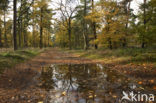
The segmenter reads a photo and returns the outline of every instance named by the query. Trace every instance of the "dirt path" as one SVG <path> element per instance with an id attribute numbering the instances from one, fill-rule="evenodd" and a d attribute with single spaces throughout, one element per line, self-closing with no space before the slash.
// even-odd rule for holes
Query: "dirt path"
<path id="1" fill-rule="evenodd" d="M 7 70 L 2 74 L 0 76 L 0 103 L 42 103 L 42 101 L 44 101 L 48 94 L 47 95 L 48 92 L 43 89 L 40 88 L 40 82 L 38 79 L 38 78 L 40 75 L 42 68 L 42 67 L 51 65 L 52 64 L 75 64 L 94 63 L 103 63 L 104 65 L 104 61 L 92 60 L 81 58 L 77 55 L 72 54 L 62 51 L 58 49 L 50 49 L 42 53 L 31 60 L 27 61 L 27 62 L 16 65 L 15 67 Z M 130 66 L 124 65 L 126 66 L 118 65 L 106 65 L 105 63 L 105 66 L 118 70 L 120 72 L 124 73 L 125 75 L 129 75 L 130 73 L 139 73 L 133 75 L 141 77 L 142 75 L 143 77 L 144 79 L 145 80 L 139 83 L 146 83 L 145 85 L 148 83 L 149 86 L 155 88 L 156 82 L 155 74 L 156 72 L 154 68 L 152 73 L 150 69 L 150 71 L 145 71 L 144 73 L 143 70 L 144 69 L 138 69 L 139 71 L 137 72 L 137 69 L 133 69 L 131 68 L 144 68 L 140 66 L 136 67 L 138 66 L 128 65 Z M 144 77 L 151 77 L 147 79 L 144 78 Z M 141 75 L 140 73 L 140 70 L 142 71 Z M 151 76 L 146 76 L 149 75 Z M 152 86 L 151 84 L 152 82 Z"/>
<path id="2" fill-rule="evenodd" d="M 14 68 L 6 70 L 0 77 L 0 103 L 38 103 L 39 101 L 43 101 L 46 97 L 46 91 L 43 90 L 39 88 L 39 82 L 36 78 L 40 75 L 41 69 L 44 66 L 52 64 L 68 64 L 72 63 L 76 64 L 85 63 L 95 63 L 95 61 L 93 61 L 86 59 L 80 58 L 77 56 L 72 54 L 66 53 L 57 49 L 50 49 L 29 61 L 28 61 L 25 63 L 19 64 L 14 67 Z"/>

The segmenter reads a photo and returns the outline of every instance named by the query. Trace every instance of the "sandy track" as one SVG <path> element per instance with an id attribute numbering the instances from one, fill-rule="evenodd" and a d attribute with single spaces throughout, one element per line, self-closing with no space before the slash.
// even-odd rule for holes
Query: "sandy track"
<path id="1" fill-rule="evenodd" d="M 41 71 L 41 69 L 43 66 L 47 66 L 51 64 L 72 64 L 91 63 L 96 63 L 92 61 L 87 59 L 79 58 L 78 56 L 61 51 L 57 49 L 50 49 L 46 51 L 37 56 L 31 60 L 27 61 L 24 63 L 19 64 L 14 67 L 15 68 L 7 69 L 0 77 L 0 103 L 36 103 L 40 101 L 42 101 L 46 98 L 47 92 L 39 88 L 39 82 L 37 79 Z"/>

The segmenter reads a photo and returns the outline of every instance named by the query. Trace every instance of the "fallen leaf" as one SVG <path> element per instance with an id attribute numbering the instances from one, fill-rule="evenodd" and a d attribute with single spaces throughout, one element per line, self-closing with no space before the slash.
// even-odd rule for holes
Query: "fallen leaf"
<path id="1" fill-rule="evenodd" d="M 143 84 L 142 81 L 139 81 L 138 84 L 141 84 L 139 85 Z"/>
<path id="2" fill-rule="evenodd" d="M 62 96 L 65 96 L 66 94 L 65 90 L 63 93 L 62 91 Z"/>
<path id="3" fill-rule="evenodd" d="M 59 98 L 58 94 L 57 96 L 56 94 L 56 98 Z"/>
<path id="4" fill-rule="evenodd" d="M 154 83 L 154 80 L 150 80 L 150 83 Z"/>
<path id="5" fill-rule="evenodd" d="M 93 98 L 93 96 L 89 96 L 89 98 Z"/>
<path id="6" fill-rule="evenodd" d="M 154 86 L 153 89 L 156 90 L 156 86 Z"/>
<path id="7" fill-rule="evenodd" d="M 141 86 L 140 89 L 144 90 L 143 86 L 142 88 Z"/>
<path id="8" fill-rule="evenodd" d="M 113 95 L 113 98 L 117 98 L 117 96 L 115 95 Z"/>

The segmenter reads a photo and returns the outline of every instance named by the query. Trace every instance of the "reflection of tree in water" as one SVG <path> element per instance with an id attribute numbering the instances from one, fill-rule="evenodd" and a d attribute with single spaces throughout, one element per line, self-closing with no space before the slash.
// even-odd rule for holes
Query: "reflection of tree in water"
<path id="1" fill-rule="evenodd" d="M 41 76 L 40 78 L 42 83 L 41 87 L 47 90 L 48 91 L 51 89 L 53 89 L 55 84 L 53 78 L 52 79 L 53 75 L 53 68 L 49 67 L 46 67 L 42 69 Z"/>
<path id="2" fill-rule="evenodd" d="M 73 68 L 74 72 L 74 75 L 77 81 L 76 81 L 78 85 L 77 90 L 78 92 L 82 94 L 83 98 L 87 99 L 86 100 L 87 103 L 88 101 L 88 99 L 92 99 L 94 102 L 95 95 L 96 97 L 95 93 L 95 89 L 96 89 L 98 84 L 97 83 L 95 80 L 97 77 L 99 72 L 100 72 L 96 65 L 87 64 L 85 65 L 80 65 L 76 67 L 74 66 L 76 68 Z"/>
<path id="3" fill-rule="evenodd" d="M 43 88 L 46 88 L 46 90 L 52 89 L 56 89 L 58 91 L 65 92 L 66 95 L 62 98 L 66 98 L 64 102 L 70 102 L 72 103 L 73 98 L 77 98 L 74 100 L 81 103 L 80 98 L 82 100 L 83 98 L 83 102 L 82 103 L 90 103 L 94 102 L 96 103 L 98 99 L 99 100 L 103 102 L 112 102 L 114 101 L 112 96 L 117 95 L 115 94 L 119 91 L 121 92 L 123 86 L 126 86 L 127 89 L 128 82 L 124 82 L 128 79 L 116 72 L 109 69 L 100 68 L 98 65 L 92 64 L 82 64 L 76 65 L 54 65 L 53 67 L 45 68 L 41 71 L 43 71 L 41 75 L 42 85 Z M 54 82 L 55 80 L 55 84 Z"/>
<path id="4" fill-rule="evenodd" d="M 95 81 L 95 78 L 99 77 L 98 76 L 98 72 L 100 72 L 96 65 L 92 65 L 88 64 L 84 65 L 83 64 L 81 65 L 60 65 L 56 66 L 56 72 L 57 72 L 55 76 L 58 79 L 56 80 L 62 81 L 62 89 L 66 91 L 67 93 L 72 91 L 76 91 L 77 93 L 77 97 L 79 92 L 81 95 L 82 93 L 83 98 L 87 100 L 90 96 L 93 100 L 94 99 L 96 86 L 97 86 L 97 82 Z"/>

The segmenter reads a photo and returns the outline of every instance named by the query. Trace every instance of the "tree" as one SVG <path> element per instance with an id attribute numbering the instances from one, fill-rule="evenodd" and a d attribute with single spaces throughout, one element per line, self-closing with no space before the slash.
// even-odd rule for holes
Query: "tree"
<path id="1" fill-rule="evenodd" d="M 146 12 L 147 4 L 147 0 L 144 0 L 143 8 L 144 16 L 144 33 L 146 36 L 146 28 L 147 30 L 146 25 L 147 21 L 146 20 Z M 142 48 L 146 47 L 145 46 L 145 42 L 144 38 L 145 38 L 143 34 L 142 43 Z"/>
<path id="2" fill-rule="evenodd" d="M 2 30 L 1 23 L 2 21 L 0 17 L 0 47 L 2 47 Z"/>
<path id="3" fill-rule="evenodd" d="M 120 5 L 119 7 L 118 3 L 113 1 L 114 0 L 109 1 L 105 0 L 107 1 L 100 2 L 99 6 L 101 7 L 101 10 L 99 10 L 100 14 L 102 14 L 101 17 L 101 25 L 105 25 L 100 27 L 102 27 L 101 29 L 101 33 L 98 37 L 98 39 L 99 43 L 103 46 L 106 46 L 110 48 L 111 49 L 119 47 L 121 43 L 121 39 L 124 37 L 125 37 L 124 31 L 123 27 L 124 29 L 125 22 L 123 21 L 124 19 L 122 15 L 118 15 L 121 14 Z"/>
<path id="4" fill-rule="evenodd" d="M 94 36 L 94 40 L 98 39 L 97 38 L 96 26 L 96 22 L 94 20 L 92 23 L 92 27 Z M 94 5 L 95 7 L 94 0 L 92 0 L 92 13 L 95 13 L 95 8 Z M 95 49 L 98 49 L 98 46 L 96 42 L 94 45 Z"/>
<path id="5" fill-rule="evenodd" d="M 127 46 L 127 39 L 126 39 L 128 35 L 129 32 L 128 29 L 130 17 L 132 13 L 130 12 L 132 11 L 130 7 L 131 7 L 131 1 L 133 0 L 125 0 L 121 1 L 121 9 L 123 9 L 122 13 L 123 11 L 123 16 L 125 16 L 125 35 L 122 39 L 122 43 L 123 41 L 122 46 L 125 47 Z"/>
<path id="6" fill-rule="evenodd" d="M 9 6 L 8 7 L 9 3 L 9 0 L 1 0 L 0 3 L 0 10 L 1 8 L 0 12 L 3 16 L 3 25 L 4 29 L 2 30 L 2 26 L 0 29 L 1 29 L 0 32 L 0 46 L 2 46 L 2 32 L 3 30 L 4 32 L 4 42 L 5 40 L 4 45 L 6 48 L 8 46 L 7 41 L 6 27 L 6 16 L 7 10 Z M 2 20 L 1 23 L 2 25 Z"/>
<path id="7" fill-rule="evenodd" d="M 39 39 L 40 37 L 39 41 L 39 45 L 41 49 L 44 45 L 43 46 L 44 42 L 43 44 L 43 37 L 44 39 L 43 34 L 45 30 L 45 29 L 49 29 L 50 32 L 51 25 L 52 23 L 51 24 L 52 16 L 53 15 L 51 11 L 52 11 L 52 10 L 48 8 L 48 6 L 49 0 L 39 0 L 41 1 L 36 1 L 35 5 L 36 11 L 33 12 L 37 12 L 35 14 L 37 17 L 37 23 L 39 27 L 40 34 Z M 50 38 L 49 35 L 48 37 Z"/>
<path id="8" fill-rule="evenodd" d="M 137 27 L 138 38 L 141 44 L 141 47 L 144 48 L 148 46 L 153 46 L 150 44 L 154 44 L 155 42 L 153 41 L 155 41 L 154 37 L 155 39 L 155 24 L 156 26 L 155 19 L 156 21 L 155 16 L 156 18 L 155 13 L 156 10 L 154 9 L 156 8 L 155 1 L 153 0 L 150 1 L 144 0 L 142 4 L 140 6 L 140 10 L 138 15 L 136 16 L 138 16 L 138 20 Z"/>
<path id="9" fill-rule="evenodd" d="M 61 13 L 62 20 L 64 23 L 63 24 L 67 23 L 66 24 L 68 25 L 64 25 L 68 32 L 69 45 L 69 49 L 72 49 L 71 39 L 72 27 L 71 22 L 72 24 L 72 20 L 74 17 L 74 13 L 76 12 L 77 8 L 77 6 L 74 6 L 71 4 L 75 3 L 71 0 L 69 0 L 65 1 L 65 3 L 61 0 L 60 1 L 59 3 L 58 3 L 60 7 L 59 8 L 59 9 Z"/>
<path id="10" fill-rule="evenodd" d="M 4 37 L 5 43 L 4 43 L 6 48 L 7 46 L 8 48 L 7 37 L 6 31 L 7 33 L 6 28 L 6 15 L 9 3 L 9 0 L 5 0 L 3 6 L 2 5 L 3 9 L 3 12 L 4 16 L 3 14 L 4 18 L 3 20 L 4 26 Z"/>
<path id="11" fill-rule="evenodd" d="M 17 34 L 16 30 L 17 32 L 17 26 L 16 28 L 17 24 L 16 22 L 17 20 L 17 0 L 14 0 L 13 3 L 13 9 L 14 13 L 13 18 L 13 32 L 14 46 L 14 50 L 17 50 L 17 39 L 16 32 Z"/>
<path id="12" fill-rule="evenodd" d="M 88 8 L 89 8 L 87 4 L 91 1 L 88 0 L 81 0 L 81 1 L 83 4 L 83 17 L 82 15 L 83 19 L 82 20 L 83 24 L 82 22 L 83 26 L 83 32 L 84 44 L 84 48 L 86 51 L 89 47 L 89 40 L 87 30 L 87 22 L 85 18 L 87 16 L 88 12 L 87 13 Z"/>

